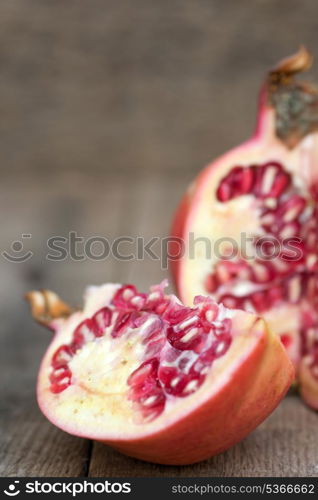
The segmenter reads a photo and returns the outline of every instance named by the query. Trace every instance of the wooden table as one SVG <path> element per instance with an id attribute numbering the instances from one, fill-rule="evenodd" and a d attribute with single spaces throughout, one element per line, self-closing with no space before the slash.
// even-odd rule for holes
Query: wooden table
<path id="1" fill-rule="evenodd" d="M 11 0 L 0 5 L 0 61 L 2 65 L 0 84 L 1 107 L 0 138 L 1 173 L 0 192 L 1 237 L 3 249 L 10 250 L 10 244 L 25 234 L 32 234 L 31 239 L 24 239 L 24 249 L 35 253 L 31 259 L 21 264 L 11 263 L 1 256 L 1 321 L 0 474 L 14 476 L 248 476 L 316 476 L 318 472 L 317 415 L 302 404 L 296 395 L 288 396 L 270 418 L 245 440 L 224 454 L 193 466 L 183 467 L 158 466 L 125 457 L 103 445 L 70 436 L 55 428 L 42 417 L 35 400 L 34 389 L 39 363 L 51 336 L 30 319 L 23 295 L 30 288 L 50 287 L 75 304 L 80 303 L 82 291 L 87 283 L 99 284 L 107 281 L 134 282 L 143 290 L 168 275 L 158 261 L 121 261 L 111 258 L 101 261 L 67 259 L 59 262 L 47 260 L 47 238 L 56 235 L 68 237 L 70 230 L 87 239 L 98 234 L 113 239 L 119 236 L 163 237 L 168 234 L 171 216 L 184 189 L 206 161 L 246 137 L 253 123 L 254 99 L 262 73 L 276 58 L 289 53 L 302 39 L 315 50 L 317 3 L 304 1 L 297 12 L 274 1 L 238 2 L 174 1 L 110 1 L 65 2 Z M 279 27 L 283 13 L 290 28 L 284 33 Z"/>

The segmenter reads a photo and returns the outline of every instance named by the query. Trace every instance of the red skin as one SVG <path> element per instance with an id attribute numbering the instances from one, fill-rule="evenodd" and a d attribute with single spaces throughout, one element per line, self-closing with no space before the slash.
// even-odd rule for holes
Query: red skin
<path id="1" fill-rule="evenodd" d="M 300 362 L 299 373 L 299 380 L 301 396 L 306 403 L 315 410 L 318 411 L 318 387 L 317 378 L 313 376 L 312 372 L 306 363 L 306 357 Z"/>

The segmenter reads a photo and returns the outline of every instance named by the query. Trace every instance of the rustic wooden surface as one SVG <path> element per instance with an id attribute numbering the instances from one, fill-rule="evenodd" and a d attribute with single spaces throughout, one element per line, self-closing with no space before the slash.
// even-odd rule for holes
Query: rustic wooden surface
<path id="1" fill-rule="evenodd" d="M 51 235 L 67 236 L 71 230 L 86 238 L 99 235 L 113 239 L 117 236 L 164 236 L 168 234 L 171 215 L 185 186 L 208 160 L 247 137 L 253 125 L 257 88 L 265 68 L 304 42 L 318 55 L 316 22 L 318 6 L 314 1 L 201 1 L 93 0 L 89 1 L 7 0 L 0 4 L 0 157 L 1 162 L 0 209 L 2 250 L 10 250 L 10 244 L 28 232 L 32 240 L 24 240 L 24 249 L 34 251 L 33 257 L 23 264 L 9 263 L 1 256 L 1 315 L 0 474 L 30 476 L 247 476 L 316 476 L 318 472 L 318 450 L 317 415 L 302 405 L 296 396 L 288 396 L 270 418 L 244 441 L 222 455 L 193 466 L 172 468 L 148 464 L 125 457 L 105 446 L 64 434 L 46 421 L 36 405 L 34 390 L 39 362 L 51 335 L 32 323 L 22 297 L 26 290 L 45 286 L 56 290 L 71 302 L 79 303 L 86 283 L 133 281 L 143 290 L 167 275 L 158 261 L 118 261 L 114 259 L 52 262 L 46 259 L 46 241 Z"/>

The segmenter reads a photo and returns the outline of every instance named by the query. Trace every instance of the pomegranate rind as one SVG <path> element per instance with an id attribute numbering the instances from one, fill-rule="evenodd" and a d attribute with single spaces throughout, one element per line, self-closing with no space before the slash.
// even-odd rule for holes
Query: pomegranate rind
<path id="1" fill-rule="evenodd" d="M 79 311 L 70 316 L 57 331 L 42 362 L 39 374 L 37 388 L 38 403 L 45 416 L 55 425 L 70 434 L 98 440 L 110 445 L 127 454 L 144 460 L 165 464 L 183 464 L 197 462 L 222 451 L 243 438 L 261 422 L 277 405 L 287 390 L 293 377 L 293 368 L 277 338 L 269 332 L 263 320 L 259 320 L 255 315 L 236 310 L 232 320 L 232 343 L 227 353 L 216 361 L 202 386 L 194 393 L 184 398 L 170 398 L 167 402 L 165 411 L 153 421 L 140 424 L 135 422 L 132 408 L 128 406 L 126 394 L 122 394 L 115 402 L 106 394 L 93 394 L 74 384 L 58 394 L 52 393 L 50 386 L 51 359 L 57 348 L 67 342 L 75 328 L 85 317 L 95 313 L 114 293 L 120 285 L 105 285 L 101 290 L 100 297 L 104 297 L 104 303 L 95 297 L 93 301 L 88 298 L 83 312 Z"/>
<path id="2" fill-rule="evenodd" d="M 313 409 L 318 410 L 318 380 L 313 375 L 309 365 L 310 357 L 304 357 L 301 361 L 299 368 L 298 380 L 299 382 L 300 392 L 303 400 Z"/>

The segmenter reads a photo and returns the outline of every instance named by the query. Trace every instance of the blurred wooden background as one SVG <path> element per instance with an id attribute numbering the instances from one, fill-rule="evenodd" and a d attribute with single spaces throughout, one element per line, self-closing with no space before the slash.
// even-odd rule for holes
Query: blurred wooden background
<path id="1" fill-rule="evenodd" d="M 82 0 L 3 0 L 0 5 L 0 189 L 1 249 L 17 256 L 30 249 L 35 255 L 25 263 L 10 263 L 1 255 L 1 324 L 0 475 L 97 476 L 155 476 L 253 476 L 257 475 L 314 476 L 318 475 L 317 415 L 305 408 L 295 396 L 288 397 L 271 417 L 242 443 L 220 456 L 191 467 L 161 467 L 129 459 L 101 445 L 66 435 L 49 424 L 40 413 L 35 402 L 34 389 L 39 362 L 51 336 L 30 320 L 23 294 L 30 288 L 48 287 L 56 290 L 71 302 L 79 303 L 86 283 L 98 284 L 107 281 L 133 281 L 143 289 L 166 276 L 159 263 L 150 260 L 118 262 L 114 259 L 48 262 L 46 242 L 50 236 L 67 236 L 71 230 L 86 238 L 97 235 L 113 239 L 117 236 L 164 236 L 168 234 L 171 216 L 184 189 L 201 167 L 212 158 L 247 138 L 254 126 L 257 94 L 260 82 L 267 68 L 305 43 L 316 55 L 317 65 L 312 74 L 318 79 L 317 2 L 310 0 L 167 0 Z M 12 242 L 23 240 L 23 251 L 11 249 Z M 21 239 L 23 234 L 32 234 L 31 240 Z"/>

